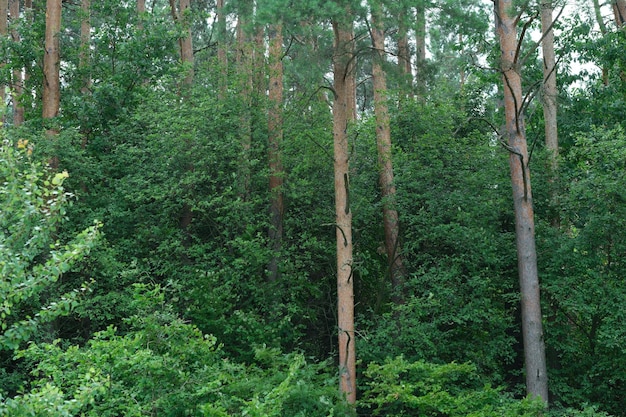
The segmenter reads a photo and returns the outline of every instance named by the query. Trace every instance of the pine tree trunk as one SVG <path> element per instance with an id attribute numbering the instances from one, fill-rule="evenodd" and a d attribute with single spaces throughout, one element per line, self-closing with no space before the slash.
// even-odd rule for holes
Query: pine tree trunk
<path id="1" fill-rule="evenodd" d="M 404 83 L 407 96 L 412 97 L 413 93 L 412 85 L 413 81 L 411 65 L 411 57 L 409 45 L 407 22 L 407 12 L 406 8 L 401 6 L 401 10 L 398 19 L 398 65 L 403 78 Z"/>
<path id="2" fill-rule="evenodd" d="M 217 36 L 218 48 L 217 52 L 219 68 L 219 98 L 223 100 L 226 96 L 228 81 L 228 63 L 226 39 L 226 23 L 224 11 L 224 0 L 217 0 L 216 8 L 217 18 L 217 24 L 218 38 Z"/>
<path id="3" fill-rule="evenodd" d="M 554 33 L 552 29 L 553 19 L 553 11 L 552 0 L 544 0 L 541 5 L 541 23 L 544 34 L 542 42 L 542 47 L 544 66 L 543 72 L 544 76 L 543 87 L 543 109 L 545 124 L 545 141 L 546 147 L 551 153 L 551 163 L 554 176 L 558 169 L 558 140 L 557 117 L 557 99 L 558 95 L 556 77 L 556 64 L 554 46 Z"/>
<path id="4" fill-rule="evenodd" d="M 0 37 L 5 38 L 8 34 L 8 22 L 7 18 L 8 14 L 8 0 L 0 0 Z M 5 123 L 6 120 L 4 104 L 6 99 L 6 95 L 5 93 L 6 87 L 4 84 L 0 84 L 0 103 L 2 103 L 0 106 L 0 110 L 2 113 L 1 117 L 0 122 Z M 3 61 L 0 65 L 0 69 L 7 64 Z"/>
<path id="5" fill-rule="evenodd" d="M 333 61 L 335 100 L 333 106 L 334 168 L 335 205 L 336 219 L 337 283 L 339 364 L 340 380 L 340 389 L 350 403 L 356 403 L 356 374 L 354 316 L 354 298 L 352 269 L 353 263 L 352 216 L 349 199 L 349 156 L 347 130 L 349 121 L 352 116 L 351 99 L 353 83 L 349 80 L 354 77 L 350 72 L 353 55 L 353 31 L 352 22 L 334 21 L 333 26 L 335 38 Z"/>
<path id="6" fill-rule="evenodd" d="M 416 57 L 415 61 L 416 73 L 416 83 L 420 88 L 420 90 L 424 90 L 425 86 L 425 80 L 424 78 L 425 74 L 426 52 L 426 6 L 423 4 L 416 6 Z"/>
<path id="7" fill-rule="evenodd" d="M 81 43 L 79 61 L 79 68 L 83 74 L 83 84 L 80 91 L 84 94 L 88 94 L 91 86 L 91 77 L 89 76 L 88 69 L 90 65 L 90 44 L 91 34 L 90 11 L 90 0 L 82 0 L 81 7 L 81 14 L 82 12 L 80 37 Z"/>
<path id="8" fill-rule="evenodd" d="M 14 68 L 12 72 L 12 81 L 11 85 L 13 106 L 13 125 L 18 126 L 22 125 L 24 121 L 24 108 L 21 103 L 23 91 L 23 72 L 22 68 Z M 19 0 L 10 0 L 9 7 L 9 12 L 12 22 L 18 22 L 20 15 L 20 4 Z M 20 42 L 20 35 L 14 28 L 11 33 L 13 42 L 18 43 Z"/>
<path id="9" fill-rule="evenodd" d="M 176 0 L 170 0 L 170 6 L 172 15 L 175 22 L 180 24 L 184 30 L 185 36 L 179 37 L 179 45 L 181 60 L 182 63 L 188 66 L 183 82 L 183 86 L 187 89 L 192 86 L 194 74 L 193 63 L 194 65 L 192 38 L 190 16 L 190 0 L 179 0 L 179 6 L 177 12 L 176 4 Z"/>
<path id="10" fill-rule="evenodd" d="M 384 43 L 384 30 L 382 24 L 382 12 L 379 5 L 372 5 L 371 18 L 371 32 L 374 55 L 372 63 L 372 70 L 374 94 L 374 107 L 376 123 L 376 133 L 378 156 L 379 182 L 383 201 L 383 221 L 385 240 L 385 245 L 388 262 L 389 273 L 391 280 L 395 302 L 400 303 L 404 302 L 403 291 L 405 273 L 401 256 L 401 251 L 399 243 L 399 228 L 398 213 L 395 207 L 396 199 L 392 159 L 390 120 L 387 102 L 387 93 L 386 76 L 383 66 L 385 60 Z"/>
<path id="11" fill-rule="evenodd" d="M 282 188 L 284 175 L 281 154 L 283 135 L 283 66 L 282 62 L 283 44 L 282 25 L 278 23 L 270 27 L 269 40 L 269 102 L 268 125 L 268 149 L 269 171 L 270 207 L 270 221 L 269 238 L 272 249 L 272 256 L 268 269 L 270 281 L 275 281 L 279 275 L 279 264 L 283 235 L 283 219 L 284 209 Z"/>
<path id="12" fill-rule="evenodd" d="M 137 0 L 137 10 L 138 14 L 144 13 L 146 11 L 145 0 Z"/>
<path id="13" fill-rule="evenodd" d="M 626 21 L 626 0 L 614 0 L 612 4 L 615 18 L 615 22 L 618 29 L 622 27 Z"/>
<path id="14" fill-rule="evenodd" d="M 521 298 L 522 332 L 524 350 L 527 393 L 533 397 L 539 397 L 548 404 L 548 384 L 542 322 L 538 273 L 534 231 L 534 218 L 531 185 L 528 161 L 528 153 L 522 107 L 523 98 L 520 71 L 516 54 L 517 46 L 516 20 L 508 14 L 512 7 L 512 0 L 498 0 L 497 12 L 501 53 L 501 69 L 503 76 L 507 147 L 510 153 L 509 161 L 511 174 L 516 224 L 516 241 Z"/>
<path id="15" fill-rule="evenodd" d="M 43 98 L 42 117 L 46 119 L 58 117 L 60 106 L 60 81 L 59 77 L 60 55 L 60 44 L 59 40 L 61 21 L 62 0 L 47 0 L 46 5 L 45 51 L 44 51 L 43 74 L 44 78 L 43 83 Z M 49 131 L 49 133 L 56 133 L 56 131 Z"/>

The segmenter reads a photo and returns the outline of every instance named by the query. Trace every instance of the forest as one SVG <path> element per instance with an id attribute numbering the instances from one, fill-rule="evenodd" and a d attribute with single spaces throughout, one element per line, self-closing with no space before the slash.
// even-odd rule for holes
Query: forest
<path id="1" fill-rule="evenodd" d="M 626 263 L 626 103 L 626 0 L 0 0 L 0 416 L 217 416 L 626 417 Z"/>

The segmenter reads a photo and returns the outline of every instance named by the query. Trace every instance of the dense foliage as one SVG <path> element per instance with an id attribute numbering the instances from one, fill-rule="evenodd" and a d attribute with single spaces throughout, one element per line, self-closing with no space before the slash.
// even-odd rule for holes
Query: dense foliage
<path id="1" fill-rule="evenodd" d="M 138 15 L 133 1 L 91 1 L 90 64 L 81 66 L 80 22 L 86 17 L 75 2 L 63 2 L 61 115 L 53 121 L 41 120 L 42 46 L 45 17 L 43 0 L 10 24 L 20 38 L 3 37 L 0 83 L 10 85 L 12 69 L 23 69 L 25 95 L 16 99 L 26 108 L 26 123 L 13 127 L 11 105 L 5 110 L 0 154 L 0 416 L 334 416 L 356 414 L 364 416 L 625 416 L 626 358 L 624 255 L 626 248 L 626 147 L 624 93 L 624 29 L 595 34 L 593 21 L 581 15 L 558 21 L 563 68 L 559 113 L 561 150 L 556 174 L 544 146 L 538 83 L 542 63 L 530 46 L 525 76 L 528 98 L 527 116 L 551 401 L 550 410 L 524 396 L 515 232 L 506 150 L 497 131 L 501 121 L 499 75 L 485 66 L 495 66 L 491 8 L 471 2 L 425 2 L 432 56 L 415 66 L 419 77 L 409 94 L 395 61 L 403 1 L 387 11 L 389 107 L 401 248 L 407 278 L 403 288 L 392 288 L 383 242 L 382 207 L 386 202 L 379 188 L 367 10 L 355 6 L 358 119 L 349 126 L 353 228 L 359 398 L 355 409 L 338 394 L 335 239 L 330 71 L 333 35 L 330 20 L 341 9 L 336 2 L 258 1 L 254 17 L 247 1 L 226 1 L 226 34 L 219 34 L 214 2 L 193 1 L 194 85 L 181 86 L 190 65 L 180 63 L 178 47 L 186 26 L 173 21 L 167 1 L 148 1 L 148 11 Z M 269 207 L 276 191 L 269 191 L 267 74 L 262 33 L 278 16 L 282 19 L 285 36 L 282 161 L 283 235 L 278 255 L 271 239 Z M 577 73 L 569 70 L 573 57 L 601 69 Z M 279 275 L 272 279 L 268 267 L 277 255 Z M 60 131 L 52 138 L 47 130 L 53 124 Z M 226 66 L 218 54 L 225 46 Z"/>

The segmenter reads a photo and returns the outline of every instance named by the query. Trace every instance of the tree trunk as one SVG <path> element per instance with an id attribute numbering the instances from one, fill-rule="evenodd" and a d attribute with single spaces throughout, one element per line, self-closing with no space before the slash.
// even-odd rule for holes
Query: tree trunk
<path id="1" fill-rule="evenodd" d="M 228 63 L 226 39 L 226 21 L 224 11 L 224 0 L 217 0 L 216 8 L 217 18 L 217 33 L 218 50 L 217 50 L 219 69 L 219 76 L 218 97 L 223 100 L 226 96 L 228 81 Z"/>
<path id="2" fill-rule="evenodd" d="M 626 0 L 614 0 L 612 3 L 615 18 L 615 22 L 618 29 L 622 27 L 626 21 Z"/>
<path id="3" fill-rule="evenodd" d="M 242 106 L 240 117 L 241 156 L 239 166 L 239 193 L 242 200 L 245 201 L 249 200 L 251 177 L 250 157 L 252 146 L 252 96 L 254 89 L 254 85 L 252 71 L 252 59 L 253 51 L 252 42 L 247 35 L 245 27 L 252 12 L 252 9 L 240 10 L 236 28 L 236 36 L 237 52 L 236 57 L 237 79 Z"/>
<path id="4" fill-rule="evenodd" d="M 282 61 L 283 45 L 282 25 L 278 23 L 270 27 L 269 38 L 269 101 L 268 124 L 268 149 L 269 171 L 270 207 L 270 221 L 269 238 L 272 249 L 272 256 L 268 268 L 270 281 L 275 281 L 279 275 L 279 261 L 283 235 L 283 217 L 284 211 L 282 187 L 284 174 L 283 170 L 281 154 L 283 135 L 283 65 Z"/>
<path id="5" fill-rule="evenodd" d="M 503 76 L 507 147 L 510 153 L 509 161 L 510 165 L 516 224 L 516 240 L 521 299 L 522 331 L 524 350 L 527 393 L 533 397 L 539 397 L 548 404 L 548 386 L 540 300 L 540 293 L 534 231 L 534 219 L 530 176 L 528 161 L 528 153 L 522 109 L 522 88 L 519 64 L 516 55 L 517 45 L 516 20 L 508 14 L 512 8 L 512 0 L 498 0 L 497 13 L 501 51 L 501 69 Z"/>
<path id="6" fill-rule="evenodd" d="M 47 0 L 46 5 L 45 51 L 44 51 L 43 74 L 44 78 L 43 83 L 43 102 L 42 117 L 46 119 L 58 117 L 60 105 L 60 81 L 59 76 L 60 54 L 60 44 L 59 40 L 61 21 L 62 0 Z M 52 129 L 49 133 L 58 133 Z"/>
<path id="7" fill-rule="evenodd" d="M 90 49 L 91 29 L 90 18 L 90 0 L 82 0 L 81 7 L 81 14 L 82 12 L 80 37 L 81 43 L 79 61 L 79 68 L 83 75 L 83 84 L 81 88 L 81 92 L 88 95 L 91 84 L 91 78 L 89 74 L 90 58 L 91 54 Z"/>
<path id="8" fill-rule="evenodd" d="M 403 291 L 405 272 L 400 254 L 398 213 L 395 207 L 396 199 L 392 159 L 390 120 L 387 103 L 387 93 L 386 76 L 383 67 L 385 61 L 384 42 L 384 29 L 382 25 L 382 11 L 379 4 L 372 4 L 371 19 L 371 32 L 374 55 L 372 62 L 372 70 L 374 94 L 374 107 L 376 123 L 376 133 L 378 156 L 379 182 L 383 201 L 383 220 L 385 243 L 389 272 L 393 289 L 394 301 L 401 304 L 404 300 Z"/>
<path id="9" fill-rule="evenodd" d="M 176 0 L 170 0 L 171 12 L 175 22 L 181 25 L 184 31 L 185 36 L 179 38 L 179 43 L 181 62 L 188 67 L 183 82 L 183 86 L 188 89 L 192 86 L 194 75 L 194 63 L 192 39 L 190 16 L 190 0 L 179 0 L 179 6 L 177 12 L 176 4 Z"/>
<path id="10" fill-rule="evenodd" d="M 416 57 L 415 61 L 417 85 L 420 87 L 420 93 L 422 93 L 425 88 L 425 74 L 426 52 L 426 7 L 423 1 L 422 3 L 416 7 L 416 51 Z"/>
<path id="11" fill-rule="evenodd" d="M 350 403 L 356 403 L 356 376 L 354 314 L 354 298 L 352 269 L 353 263 L 352 216 L 349 199 L 349 155 L 347 129 L 352 116 L 351 99 L 353 92 L 350 87 L 354 84 L 349 80 L 354 77 L 351 71 L 353 56 L 353 26 L 351 22 L 334 20 L 333 25 L 335 39 L 334 44 L 333 65 L 335 98 L 333 106 L 334 168 L 334 177 L 336 224 L 337 280 L 338 326 L 340 389 Z"/>
<path id="12" fill-rule="evenodd" d="M 412 85 L 413 81 L 411 65 L 411 57 L 409 45 L 407 22 L 408 17 L 407 14 L 407 8 L 403 6 L 400 6 L 400 12 L 398 18 L 398 64 L 403 80 L 407 96 L 412 97 L 413 93 Z"/>
<path id="13" fill-rule="evenodd" d="M 0 36 L 5 39 L 8 34 L 8 0 L 0 0 Z M 6 121 L 4 104 L 6 100 L 6 96 L 5 92 L 6 88 L 6 85 L 0 83 L 0 99 L 1 101 L 0 110 L 2 113 L 1 117 L 0 122 L 4 123 Z M 0 68 L 4 67 L 7 63 L 4 62 L 0 63 Z"/>
<path id="14" fill-rule="evenodd" d="M 145 0 L 137 0 L 137 10 L 138 14 L 144 13 L 146 11 Z"/>
<path id="15" fill-rule="evenodd" d="M 554 46 L 554 33 L 552 29 L 553 19 L 553 11 L 552 0 L 544 0 L 541 4 L 541 23 L 544 34 L 542 42 L 542 47 L 544 67 L 543 70 L 544 77 L 543 84 L 543 109 L 545 124 L 545 141 L 546 147 L 550 152 L 552 174 L 555 175 L 558 169 L 558 141 L 557 118 L 557 99 L 558 95 L 556 77 L 556 64 Z"/>
<path id="16" fill-rule="evenodd" d="M 13 126 L 20 126 L 24 121 L 24 108 L 21 102 L 23 91 L 23 68 L 14 68 L 12 72 L 12 80 L 11 84 L 13 107 Z M 9 7 L 9 12 L 12 23 L 16 23 L 19 19 L 20 15 L 20 4 L 19 0 L 10 0 Z M 13 42 L 18 43 L 20 42 L 20 36 L 16 29 L 13 29 L 11 33 Z"/>

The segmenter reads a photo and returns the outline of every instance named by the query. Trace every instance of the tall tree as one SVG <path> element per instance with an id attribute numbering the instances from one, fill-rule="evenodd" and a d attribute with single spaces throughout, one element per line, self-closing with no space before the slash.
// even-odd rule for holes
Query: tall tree
<path id="1" fill-rule="evenodd" d="M 546 148 L 552 153 L 550 154 L 552 171 L 554 176 L 558 168 L 558 137 L 557 114 L 557 88 L 556 75 L 557 71 L 556 64 L 554 46 L 553 15 L 553 7 L 552 0 L 543 0 L 541 3 L 541 23 L 543 34 L 542 44 L 543 60 L 543 109 L 545 125 L 545 140 Z"/>
<path id="2" fill-rule="evenodd" d="M 504 101 L 506 125 L 505 133 L 508 143 L 503 143 L 510 153 L 509 158 L 515 214 L 518 267 L 521 297 L 522 333 L 524 349 L 526 384 L 528 394 L 534 397 L 540 397 L 546 404 L 548 400 L 548 385 L 540 299 L 540 293 L 534 228 L 534 219 L 528 151 L 523 114 L 523 101 L 519 53 L 516 25 L 518 19 L 514 15 L 512 0 L 496 0 L 496 17 L 501 49 L 501 70 L 503 79 Z"/>
<path id="3" fill-rule="evenodd" d="M 145 0 L 137 0 L 137 12 L 140 14 L 145 12 L 146 10 Z"/>
<path id="4" fill-rule="evenodd" d="M 393 288 L 395 301 L 403 302 L 402 291 L 405 273 L 400 253 L 398 212 L 395 206 L 396 198 L 396 191 L 394 180 L 392 157 L 390 120 L 387 102 L 387 87 L 385 70 L 383 66 L 385 61 L 385 45 L 382 4 L 376 1 L 371 1 L 371 35 L 374 54 L 372 62 L 372 72 L 374 95 L 374 107 L 376 123 L 376 135 L 378 155 L 379 183 L 383 200 L 383 220 L 385 243 L 389 272 Z"/>
<path id="5" fill-rule="evenodd" d="M 180 54 L 182 63 L 188 66 L 183 83 L 184 86 L 188 88 L 192 85 L 194 76 L 194 66 L 193 49 L 190 16 L 190 0 L 179 0 L 179 5 L 177 10 L 176 4 L 176 0 L 169 0 L 171 12 L 175 22 L 181 25 L 184 35 L 184 36 L 179 37 L 179 42 Z"/>
<path id="6" fill-rule="evenodd" d="M 80 40 L 81 42 L 79 60 L 79 68 L 83 74 L 83 80 L 81 90 L 82 94 L 87 94 L 89 90 L 91 82 L 91 79 L 88 73 L 88 69 L 90 65 L 90 46 L 91 32 L 90 9 L 91 7 L 90 0 L 82 0 L 81 5 L 81 21 Z"/>
<path id="7" fill-rule="evenodd" d="M 613 0 L 612 3 L 615 18 L 615 22 L 618 28 L 622 27 L 626 21 L 626 0 Z"/>
<path id="8" fill-rule="evenodd" d="M 216 6 L 217 20 L 217 40 L 218 44 L 217 46 L 218 50 L 217 50 L 219 69 L 219 80 L 218 93 L 220 99 L 225 99 L 227 89 L 228 61 L 226 41 L 226 21 L 224 9 L 224 0 L 217 0 Z"/>
<path id="9" fill-rule="evenodd" d="M 278 278 L 278 265 L 283 236 L 283 217 L 284 209 L 282 188 L 284 175 L 281 155 L 283 135 L 283 65 L 282 61 L 283 45 L 282 23 L 271 24 L 269 31 L 269 82 L 268 143 L 270 206 L 270 222 L 269 237 L 272 248 L 272 256 L 269 266 L 269 277 L 272 282 Z"/>
<path id="10" fill-rule="evenodd" d="M 333 20 L 334 39 L 333 66 L 334 77 L 333 82 L 334 91 L 333 116 L 334 164 L 335 209 L 336 219 L 337 289 L 340 391 L 346 395 L 349 403 L 356 403 L 356 375 L 353 270 L 352 214 L 349 196 L 349 167 L 348 126 L 354 115 L 352 99 L 354 95 L 352 66 L 353 60 L 353 22 L 348 20 L 351 13 Z"/>
<path id="11" fill-rule="evenodd" d="M 14 67 L 12 73 L 11 89 L 13 105 L 13 122 L 14 126 L 20 126 L 24 121 L 24 108 L 21 102 L 21 97 L 23 93 L 23 69 L 19 67 Z M 11 33 L 12 40 L 16 43 L 20 42 L 20 36 L 16 28 L 20 15 L 20 4 L 19 0 L 10 0 L 9 5 L 9 13 L 11 18 L 11 22 L 13 26 Z"/>
<path id="12" fill-rule="evenodd" d="M 47 0 L 46 9 L 45 45 L 43 67 L 43 98 L 42 117 L 46 119 L 58 117 L 60 106 L 60 46 L 59 37 L 61 24 L 62 0 Z M 49 130 L 49 133 L 55 133 L 55 130 Z"/>
<path id="13" fill-rule="evenodd" d="M 412 94 L 412 84 L 413 80 L 411 64 L 411 53 L 409 43 L 408 23 L 409 19 L 409 9 L 404 4 L 400 4 L 398 16 L 398 65 L 401 73 L 404 79 L 406 91 L 410 97 Z M 375 49 L 376 54 L 376 46 Z"/>
<path id="14" fill-rule="evenodd" d="M 415 28 L 416 50 L 415 66 L 417 70 L 417 83 L 423 87 L 425 82 L 424 78 L 424 74 L 426 58 L 426 7 L 425 2 L 421 1 L 416 7 L 416 23 Z"/>
<path id="15" fill-rule="evenodd" d="M 3 39 L 7 36 L 8 32 L 8 22 L 7 18 L 8 14 L 8 0 L 0 0 L 0 35 Z M 5 111 L 4 107 L 6 98 L 5 90 L 6 92 L 6 84 L 0 84 L 0 110 L 2 113 L 1 122 L 5 122 Z M 4 67 L 7 63 L 4 62 L 0 63 L 0 68 Z"/>

